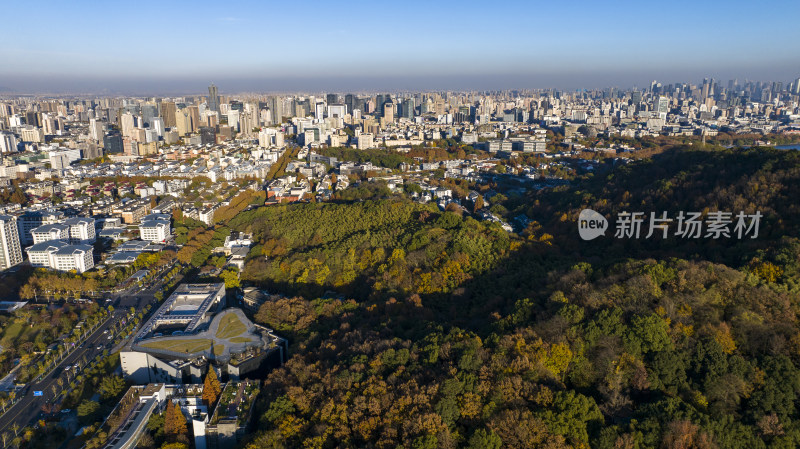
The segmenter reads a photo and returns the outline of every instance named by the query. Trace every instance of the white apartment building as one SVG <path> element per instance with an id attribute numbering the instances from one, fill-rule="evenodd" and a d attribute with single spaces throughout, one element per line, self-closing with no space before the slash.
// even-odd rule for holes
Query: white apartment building
<path id="1" fill-rule="evenodd" d="M 64 214 L 60 211 L 27 211 L 17 218 L 17 222 L 19 235 L 19 240 L 21 245 L 28 245 L 33 243 L 32 230 L 40 226 L 47 224 L 52 224 L 60 222 L 64 219 Z"/>
<path id="2" fill-rule="evenodd" d="M 65 240 L 47 240 L 45 241 L 39 242 L 28 248 L 26 250 L 30 264 L 34 267 L 41 268 L 49 268 L 55 264 L 54 253 L 60 249 L 69 245 Z"/>
<path id="3" fill-rule="evenodd" d="M 93 250 L 93 246 L 84 244 L 71 245 L 64 241 L 60 240 L 52 240 L 35 244 L 26 250 L 27 251 L 30 264 L 35 267 L 49 268 L 61 271 L 67 271 L 74 270 L 79 273 L 86 271 L 94 267 Z"/>
<path id="4" fill-rule="evenodd" d="M 199 211 L 199 220 L 205 223 L 206 225 L 211 226 L 213 223 L 214 216 L 216 211 L 221 205 L 217 204 L 215 205 L 209 206 Z"/>
<path id="5" fill-rule="evenodd" d="M 139 225 L 140 237 L 141 240 L 155 242 L 165 242 L 171 233 L 171 225 L 169 215 L 165 214 L 151 214 L 144 217 Z"/>
<path id="6" fill-rule="evenodd" d="M 67 271 L 74 270 L 79 273 L 86 271 L 94 267 L 93 248 L 91 245 L 81 244 L 76 245 L 70 245 L 55 252 L 55 267 L 50 267 L 60 271 Z"/>
<path id="7" fill-rule="evenodd" d="M 95 220 L 93 218 L 77 217 L 66 219 L 63 224 L 69 226 L 69 239 L 72 244 L 93 244 L 96 240 Z"/>
<path id="8" fill-rule="evenodd" d="M 52 224 L 48 224 L 40 226 L 32 230 L 31 233 L 33 239 L 33 243 L 36 244 L 47 241 L 56 240 L 68 240 L 70 233 L 70 226 L 63 223 L 56 223 Z"/>
<path id="9" fill-rule="evenodd" d="M 18 264 L 22 263 L 23 259 L 17 226 L 16 218 L 8 215 L 0 215 L 0 270 L 4 270 Z"/>
<path id="10" fill-rule="evenodd" d="M 58 223 L 46 224 L 38 227 L 31 230 L 31 234 L 34 244 L 52 240 L 63 240 L 73 244 L 93 244 L 96 240 L 95 221 L 93 218 L 73 217 Z"/>

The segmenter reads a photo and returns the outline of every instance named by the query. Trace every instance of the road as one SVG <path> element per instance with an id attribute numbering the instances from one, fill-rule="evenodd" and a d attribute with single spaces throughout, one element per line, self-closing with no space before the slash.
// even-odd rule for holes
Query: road
<path id="1" fill-rule="evenodd" d="M 16 394 L 25 396 L 0 417 L 0 434 L 7 432 L 13 433 L 13 425 L 16 424 L 23 428 L 39 416 L 43 405 L 47 403 L 52 403 L 54 398 L 53 387 L 60 391 L 58 383 L 60 378 L 66 387 L 75 376 L 75 364 L 81 369 L 105 349 L 109 348 L 113 340 L 107 338 L 112 334 L 114 327 L 119 325 L 121 320 L 127 312 L 120 310 L 115 310 L 112 314 L 110 319 L 105 320 L 80 346 L 67 356 L 45 377 L 39 381 L 30 383 Z M 34 396 L 34 391 L 42 391 L 42 396 Z"/>
<path id="2" fill-rule="evenodd" d="M 159 279 L 143 287 L 133 286 L 116 294 L 107 300 L 103 305 L 111 305 L 115 308 L 110 317 L 94 330 L 79 347 L 66 357 L 45 377 L 37 382 L 30 383 L 24 388 L 18 391 L 17 395 L 25 396 L 10 408 L 0 418 L 0 434 L 5 433 L 13 434 L 13 427 L 16 423 L 21 430 L 39 417 L 43 406 L 47 403 L 54 403 L 53 386 L 58 387 L 58 381 L 62 378 L 63 385 L 68 386 L 70 381 L 75 377 L 75 365 L 78 364 L 80 370 L 105 350 L 112 348 L 114 336 L 125 327 L 121 322 L 129 314 L 131 306 L 137 311 L 143 310 L 148 303 L 156 305 L 155 293 L 163 287 L 163 280 Z M 34 396 L 34 391 L 41 391 L 43 396 Z"/>

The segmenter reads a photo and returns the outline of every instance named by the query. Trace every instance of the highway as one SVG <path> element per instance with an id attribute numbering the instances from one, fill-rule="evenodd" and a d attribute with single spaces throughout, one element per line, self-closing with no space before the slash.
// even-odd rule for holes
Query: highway
<path id="1" fill-rule="evenodd" d="M 124 327 L 123 320 L 129 314 L 131 306 L 138 312 L 148 304 L 156 305 L 155 293 L 162 288 L 163 280 L 159 279 L 143 288 L 134 286 L 120 292 L 104 302 L 101 306 L 113 305 L 114 309 L 110 317 L 94 330 L 72 353 L 67 356 L 49 373 L 42 379 L 28 384 L 17 392 L 22 398 L 5 412 L 0 418 L 0 434 L 6 433 L 13 435 L 14 424 L 18 425 L 20 430 L 39 418 L 43 406 L 47 403 L 53 403 L 55 399 L 53 391 L 54 386 L 59 390 L 58 383 L 60 378 L 66 388 L 75 376 L 75 364 L 81 370 L 106 349 L 112 350 L 114 338 Z M 34 396 L 34 391 L 42 391 L 42 396 Z"/>

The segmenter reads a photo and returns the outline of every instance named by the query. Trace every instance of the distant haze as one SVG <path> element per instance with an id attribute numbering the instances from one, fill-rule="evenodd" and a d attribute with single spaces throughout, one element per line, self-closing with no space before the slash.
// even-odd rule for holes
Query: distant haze
<path id="1" fill-rule="evenodd" d="M 499 1 L 409 1 L 399 2 L 310 2 L 301 8 L 289 2 L 114 2 L 103 5 L 86 1 L 46 3 L 31 16 L 29 7 L 20 2 L 4 3 L 5 28 L 0 43 L 0 93 L 76 93 L 158 95 L 203 93 L 211 80 L 220 87 L 220 93 L 311 91 L 481 90 L 547 88 L 567 89 L 646 86 L 654 79 L 666 84 L 677 82 L 698 82 L 705 78 L 790 82 L 800 76 L 800 2 L 765 0 L 756 5 L 740 0 L 718 1 L 674 1 L 654 4 L 624 0 L 559 2 Z"/>

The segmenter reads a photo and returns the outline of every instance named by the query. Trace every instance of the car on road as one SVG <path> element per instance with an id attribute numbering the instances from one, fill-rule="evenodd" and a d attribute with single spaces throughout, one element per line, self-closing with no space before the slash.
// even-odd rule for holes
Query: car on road
<path id="1" fill-rule="evenodd" d="M 100 345 L 96 347 L 96 350 L 101 350 L 104 348 L 102 347 L 104 346 Z"/>
<path id="2" fill-rule="evenodd" d="M 105 334 L 107 334 L 109 332 L 108 329 L 106 329 L 102 332 Z"/>
<path id="3" fill-rule="evenodd" d="M 61 410 L 61 413 L 66 414 L 71 412 L 71 409 L 65 409 Z"/>

